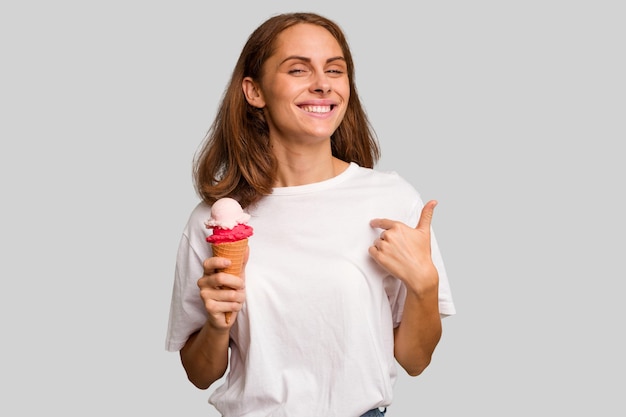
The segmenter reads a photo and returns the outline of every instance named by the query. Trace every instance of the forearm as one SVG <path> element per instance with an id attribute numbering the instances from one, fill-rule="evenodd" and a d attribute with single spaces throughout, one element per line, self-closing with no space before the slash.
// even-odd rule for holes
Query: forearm
<path id="1" fill-rule="evenodd" d="M 412 376 L 418 376 L 430 363 L 432 355 L 441 337 L 442 328 L 438 305 L 438 297 L 437 284 L 433 288 L 418 292 L 409 288 L 400 325 L 394 330 L 394 337 L 395 343 L 394 352 L 397 362 Z"/>
<path id="2" fill-rule="evenodd" d="M 229 333 L 228 329 L 216 329 L 212 327 L 207 323 L 199 331 L 191 335 L 185 345 L 180 352 L 181 361 L 189 380 L 197 387 L 201 389 L 206 389 L 214 382 L 223 376 L 228 366 L 228 357 Z"/>

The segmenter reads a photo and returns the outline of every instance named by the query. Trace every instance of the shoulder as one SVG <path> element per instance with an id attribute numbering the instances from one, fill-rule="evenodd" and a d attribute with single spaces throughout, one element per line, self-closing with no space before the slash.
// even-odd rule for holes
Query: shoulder
<path id="1" fill-rule="evenodd" d="M 419 198 L 419 194 L 415 187 L 395 171 L 388 171 L 371 168 L 365 168 L 352 163 L 351 169 L 353 169 L 352 181 L 360 182 L 363 186 L 372 187 L 385 194 L 398 195 L 406 196 L 411 199 Z"/>
<path id="2" fill-rule="evenodd" d="M 349 179 L 338 192 L 343 196 L 353 202 L 358 202 L 364 210 L 367 207 L 374 212 L 374 216 L 391 218 L 413 224 L 420 212 L 423 202 L 419 193 L 414 186 L 395 171 L 385 171 L 357 166 L 351 168 L 352 172 Z"/>
<path id="3" fill-rule="evenodd" d="M 203 242 L 208 234 L 205 223 L 210 217 L 211 209 L 209 205 L 202 201 L 193 208 L 188 218 L 184 231 L 184 235 L 188 238 L 191 243 Z"/>
<path id="4" fill-rule="evenodd" d="M 192 210 L 189 216 L 188 224 L 195 224 L 199 222 L 203 225 L 205 221 L 209 218 L 211 213 L 211 209 L 209 205 L 203 201 L 200 201 Z"/>

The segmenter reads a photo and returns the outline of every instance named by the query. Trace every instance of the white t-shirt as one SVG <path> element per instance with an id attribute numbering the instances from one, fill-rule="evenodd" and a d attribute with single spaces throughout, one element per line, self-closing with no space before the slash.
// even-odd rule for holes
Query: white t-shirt
<path id="1" fill-rule="evenodd" d="M 246 301 L 231 330 L 231 351 L 229 369 L 223 384 L 213 392 L 209 400 L 224 417 L 359 416 L 369 409 L 390 405 L 397 372 L 393 351 L 393 329 L 401 320 L 406 290 L 401 281 L 389 275 L 369 256 L 368 249 L 381 232 L 368 224 L 372 218 L 390 218 L 413 226 L 417 224 L 423 203 L 416 190 L 395 173 L 385 173 L 360 167 L 353 163 L 343 173 L 326 181 L 300 186 L 277 188 L 257 204 L 248 208 L 254 233 L 249 239 L 250 255 L 246 270 Z M 210 245 L 204 240 L 210 233 L 203 224 L 210 216 L 210 208 L 201 202 L 192 212 L 179 246 L 166 346 L 167 351 L 179 351 L 190 335 L 205 323 L 206 314 L 196 282 L 202 275 L 202 261 L 211 255 Z M 432 257 L 439 273 L 439 308 L 442 316 L 453 315 L 455 311 L 448 280 L 436 240 L 432 234 Z"/>

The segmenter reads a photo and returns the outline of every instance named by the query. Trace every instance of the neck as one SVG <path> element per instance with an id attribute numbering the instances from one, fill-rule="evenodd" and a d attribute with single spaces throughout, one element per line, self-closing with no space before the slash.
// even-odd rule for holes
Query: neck
<path id="1" fill-rule="evenodd" d="M 323 181 L 334 177 L 342 173 L 348 167 L 348 163 L 331 156 L 322 159 L 318 158 L 291 158 L 287 161 L 283 161 L 279 160 L 279 165 L 277 179 L 275 187 L 283 187 L 304 185 Z"/>

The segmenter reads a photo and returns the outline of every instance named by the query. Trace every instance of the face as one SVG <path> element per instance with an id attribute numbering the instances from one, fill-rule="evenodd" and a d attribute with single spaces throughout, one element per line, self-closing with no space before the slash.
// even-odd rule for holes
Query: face
<path id="1" fill-rule="evenodd" d="M 341 123 L 348 103 L 350 91 L 347 68 L 340 45 L 327 29 L 311 24 L 298 24 L 283 31 L 277 38 L 275 53 L 263 64 L 263 74 L 259 84 L 250 79 L 244 80 L 243 88 L 249 103 L 256 107 L 263 108 L 270 132 L 270 141 L 298 141 L 307 143 L 327 141 Z"/>

